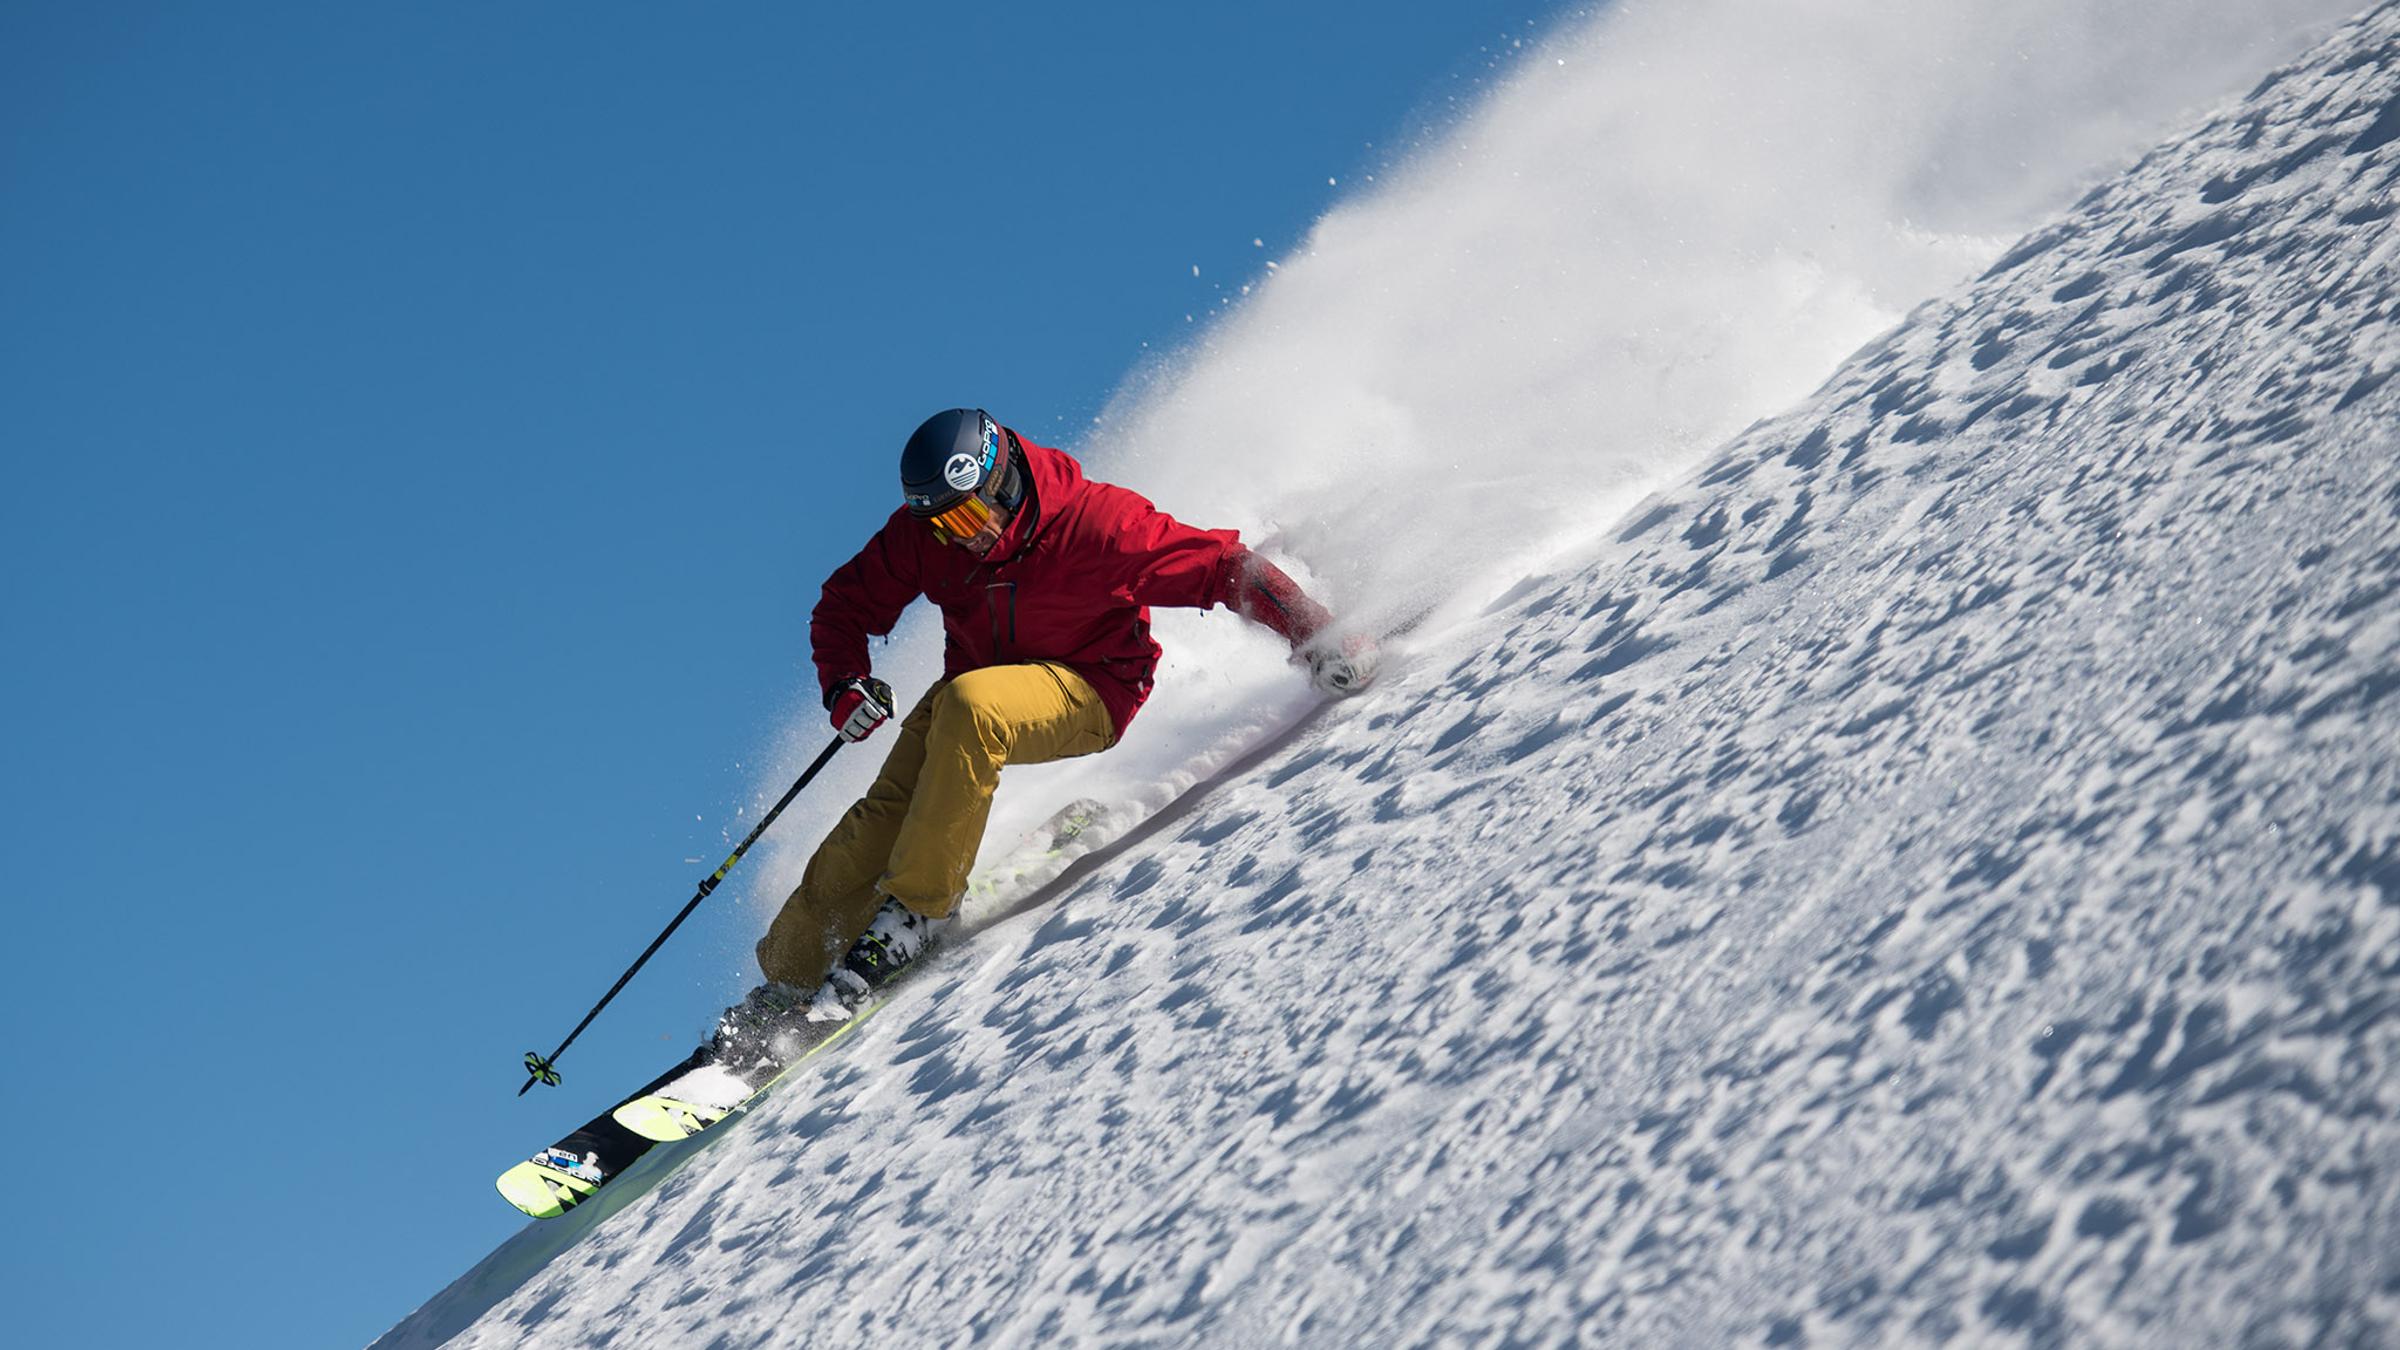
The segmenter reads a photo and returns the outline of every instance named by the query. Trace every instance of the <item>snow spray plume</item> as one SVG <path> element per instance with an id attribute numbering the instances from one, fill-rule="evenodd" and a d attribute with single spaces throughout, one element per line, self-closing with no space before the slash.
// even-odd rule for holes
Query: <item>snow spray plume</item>
<path id="1" fill-rule="evenodd" d="M 1467 607 L 1613 531 L 1628 506 L 1743 428 L 1808 393 L 1851 351 L 2122 164 L 2199 105 L 2222 97 L 2347 13 L 2351 0 L 2033 0 L 2004 7 L 1845 0 L 1802 6 L 1735 0 L 1606 9 L 1534 51 L 1467 119 L 1430 141 L 1365 197 L 1344 204 L 1186 351 L 1134 374 L 1079 453 L 1098 477 L 1134 486 L 1183 520 L 1240 527 L 1343 613 L 1373 620 L 1445 596 Z M 1011 772 L 986 841 L 999 848 L 1074 795 L 1155 805 L 1223 761 L 1303 699 L 1269 641 L 1234 621 L 1161 612 L 1168 661 L 1136 732 L 1102 760 Z M 905 627 L 900 647 L 938 645 L 936 624 Z M 775 872 L 796 881 L 800 859 L 777 859 Z M 895 650 L 897 660 L 930 668 L 930 655 Z"/>
<path id="2" fill-rule="evenodd" d="M 1313 571 L 1337 606 L 1397 604 L 1477 578 L 1503 590 L 1526 564 L 1601 534 L 1633 501 L 1749 424 L 1807 394 L 1846 355 L 1924 298 L 1963 278 L 2192 111 L 2301 47 L 2309 20 L 2346 18 L 2351 0 L 2224 5 L 2213 0 L 2046 0 L 1997 7 L 1872 0 L 1806 5 L 1705 0 L 1612 10 L 1532 54 L 1473 117 L 1419 153 L 1374 193 L 1330 212 L 1305 243 L 1195 347 L 1122 393 L 1087 450 L 1099 476 L 1136 484 L 1175 515 L 1264 532 Z"/>

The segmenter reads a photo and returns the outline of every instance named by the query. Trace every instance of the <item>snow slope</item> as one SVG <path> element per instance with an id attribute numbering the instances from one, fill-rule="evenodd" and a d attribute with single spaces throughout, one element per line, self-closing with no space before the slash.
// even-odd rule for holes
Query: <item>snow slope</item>
<path id="1" fill-rule="evenodd" d="M 1485 614 L 1423 633 L 1373 697 L 1325 711 L 1181 812 L 949 953 L 831 1063 L 607 1207 L 531 1228 L 389 1335 L 383 1345 L 1150 1344 L 2393 1344 L 2400 1329 L 2400 645 L 2400 240 L 2400 6 L 2385 5 L 2008 251 L 1980 280 L 1917 311 L 1790 412 L 1750 429 L 1571 566 L 1530 579 Z"/>

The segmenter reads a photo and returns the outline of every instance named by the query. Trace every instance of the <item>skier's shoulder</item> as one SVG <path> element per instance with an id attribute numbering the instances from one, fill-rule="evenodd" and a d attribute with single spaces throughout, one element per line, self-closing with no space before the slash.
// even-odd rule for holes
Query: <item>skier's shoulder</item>
<path id="1" fill-rule="evenodd" d="M 871 544 L 898 544 L 911 542 L 923 533 L 923 523 L 903 506 L 894 508 L 876 530 L 870 541 Z"/>
<path id="2" fill-rule="evenodd" d="M 1047 519 L 1044 528 L 1054 547 L 1072 555 L 1139 559 L 1160 551 L 1202 541 L 1229 546 L 1238 540 L 1238 532 L 1200 529 L 1180 522 L 1156 506 L 1147 495 L 1130 487 L 1088 476 L 1078 461 L 1064 452 L 1025 442 L 1025 450 L 1035 478 L 1035 490 Z"/>
<path id="3" fill-rule="evenodd" d="M 1067 452 L 1021 440 L 1033 479 L 1033 489 L 1045 513 L 1060 523 L 1073 519 L 1082 529 L 1104 533 L 1121 525 L 1127 519 L 1156 513 L 1156 509 L 1145 495 L 1126 487 L 1089 476 L 1078 459 Z"/>
<path id="4" fill-rule="evenodd" d="M 931 536 L 923 522 L 911 516 L 904 507 L 894 509 L 884 522 L 871 534 L 855 556 L 827 578 L 829 590 L 862 583 L 874 584 L 886 581 L 917 583 L 924 577 L 925 547 Z"/>

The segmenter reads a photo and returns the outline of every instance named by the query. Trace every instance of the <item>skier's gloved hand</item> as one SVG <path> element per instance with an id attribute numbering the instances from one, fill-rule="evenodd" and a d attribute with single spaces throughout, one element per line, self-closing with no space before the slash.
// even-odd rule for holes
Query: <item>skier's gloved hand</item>
<path id="1" fill-rule="evenodd" d="M 1309 668 L 1312 686 L 1321 692 L 1339 697 L 1348 697 L 1364 691 L 1375 679 L 1380 663 L 1379 646 L 1372 636 L 1364 634 L 1340 635 L 1325 632 L 1309 642 L 1296 654 Z"/>
<path id="2" fill-rule="evenodd" d="M 845 741 L 853 743 L 863 740 L 892 715 L 893 697 L 889 686 L 880 679 L 864 676 L 853 676 L 838 682 L 828 693 L 827 702 L 832 724 Z"/>

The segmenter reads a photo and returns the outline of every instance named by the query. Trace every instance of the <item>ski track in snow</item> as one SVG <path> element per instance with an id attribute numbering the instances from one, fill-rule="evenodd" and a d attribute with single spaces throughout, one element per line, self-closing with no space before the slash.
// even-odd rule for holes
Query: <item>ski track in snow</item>
<path id="1" fill-rule="evenodd" d="M 565 1248 L 535 1228 L 386 1339 L 465 1346 L 883 1344 L 1919 1344 L 2388 1345 L 2400 1340 L 2400 700 L 2400 342 L 2393 337 L 2400 140 L 2400 8 L 2386 6 L 2016 246 L 1973 286 L 1920 309 L 1793 412 L 1748 430 L 1681 487 L 1651 501 L 1584 570 L 1534 578 L 1466 627 L 1424 637 L 1375 694 L 1310 723 L 1291 745 L 1043 906 L 950 951 L 847 1049 Z"/>

